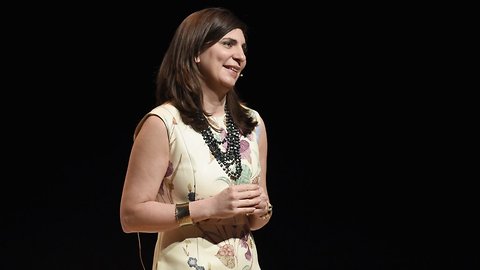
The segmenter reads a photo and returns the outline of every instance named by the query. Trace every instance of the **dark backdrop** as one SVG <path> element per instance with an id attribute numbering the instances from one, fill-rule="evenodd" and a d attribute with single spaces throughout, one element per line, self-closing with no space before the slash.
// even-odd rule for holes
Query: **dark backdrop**
<path id="1" fill-rule="evenodd" d="M 447 130 L 437 128 L 449 119 L 424 81 L 427 76 L 428 46 L 424 30 L 437 31 L 412 7 L 347 4 L 329 5 L 298 2 L 269 4 L 244 1 L 178 1 L 151 5 L 37 5 L 9 7 L 6 12 L 13 15 L 7 24 L 4 108 L 10 108 L 4 114 L 5 174 L 3 178 L 1 256 L 1 269 L 141 269 L 136 234 L 123 234 L 119 221 L 119 202 L 135 124 L 154 104 L 154 77 L 173 32 L 184 17 L 193 11 L 206 6 L 227 6 L 250 25 L 248 67 L 238 83 L 239 96 L 264 116 L 269 136 L 268 184 L 275 215 L 268 225 L 255 233 L 261 263 L 264 269 L 433 269 L 441 265 L 457 269 L 473 269 L 478 263 L 477 233 L 474 203 L 475 193 L 461 168 L 473 163 L 456 164 L 461 157 L 449 155 L 455 150 L 448 144 Z M 155 235 L 141 233 L 143 261 L 150 270 Z"/>

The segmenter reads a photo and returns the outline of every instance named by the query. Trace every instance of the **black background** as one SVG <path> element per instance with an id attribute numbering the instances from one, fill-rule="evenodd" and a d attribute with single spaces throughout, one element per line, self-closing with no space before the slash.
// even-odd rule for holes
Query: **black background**
<path id="1" fill-rule="evenodd" d="M 262 269 L 435 269 L 440 266 L 455 269 L 475 269 L 478 265 L 478 232 L 476 194 L 466 170 L 475 164 L 457 153 L 463 147 L 449 114 L 450 102 L 429 85 L 434 48 L 428 38 L 441 27 L 430 21 L 425 10 L 411 6 L 348 4 L 265 3 L 242 1 L 177 1 L 173 3 L 161 2 L 151 6 L 138 4 L 90 5 L 85 4 L 5 6 L 4 71 L 3 102 L 4 168 L 2 202 L 1 269 L 141 269 L 136 234 L 123 234 L 119 220 L 119 203 L 135 124 L 154 104 L 154 77 L 173 32 L 184 17 L 197 9 L 209 6 L 229 7 L 249 25 L 249 49 L 247 69 L 237 86 L 241 97 L 264 117 L 269 135 L 268 187 L 275 213 L 271 222 L 255 234 Z M 141 234 L 143 261 L 150 270 L 155 234 Z"/>

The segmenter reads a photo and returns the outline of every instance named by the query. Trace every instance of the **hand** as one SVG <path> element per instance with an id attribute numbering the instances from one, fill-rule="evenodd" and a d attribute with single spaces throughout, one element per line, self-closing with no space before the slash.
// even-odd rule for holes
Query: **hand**
<path id="1" fill-rule="evenodd" d="M 261 215 L 266 204 L 266 195 L 262 188 L 256 184 L 242 184 L 240 185 L 236 185 L 230 186 L 212 198 L 212 218 L 218 218 L 223 219 L 232 217 L 238 215 L 256 214 Z"/>
<path id="2" fill-rule="evenodd" d="M 257 204 L 255 209 L 254 212 L 247 214 L 248 215 L 254 214 L 256 217 L 262 218 L 264 217 L 271 212 L 271 204 L 269 203 L 269 199 L 263 188 L 259 186 L 260 190 L 261 193 L 259 197 L 260 199 L 260 203 Z"/>

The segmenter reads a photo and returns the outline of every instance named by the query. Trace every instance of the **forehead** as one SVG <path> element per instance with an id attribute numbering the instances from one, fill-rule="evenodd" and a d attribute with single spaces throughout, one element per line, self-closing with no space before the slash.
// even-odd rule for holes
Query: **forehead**
<path id="1" fill-rule="evenodd" d="M 229 39 L 233 39 L 240 43 L 240 44 L 244 44 L 245 42 L 245 37 L 242 30 L 237 28 L 238 29 L 234 29 L 227 33 L 222 39 L 229 38 Z"/>

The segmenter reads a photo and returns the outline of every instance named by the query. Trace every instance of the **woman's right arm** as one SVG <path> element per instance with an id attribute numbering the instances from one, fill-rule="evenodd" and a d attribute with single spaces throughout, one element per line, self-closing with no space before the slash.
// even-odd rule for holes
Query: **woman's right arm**
<path id="1" fill-rule="evenodd" d="M 172 204 L 162 203 L 156 200 L 159 189 L 168 167 L 169 159 L 169 144 L 167 130 L 163 121 L 158 117 L 154 115 L 149 115 L 145 120 L 141 128 L 135 138 L 131 151 L 122 193 L 120 207 L 120 218 L 123 231 L 128 233 L 133 232 L 156 232 L 168 230 L 178 226 L 174 215 L 176 207 Z"/>
<path id="2" fill-rule="evenodd" d="M 168 167 L 169 159 L 169 144 L 167 130 L 164 123 L 159 117 L 152 115 L 145 120 L 134 141 L 130 155 L 120 205 L 120 218 L 123 231 L 128 233 L 133 232 L 156 232 L 169 230 L 179 226 L 175 217 L 175 205 L 156 201 L 157 194 Z M 236 215 L 243 215 L 253 212 L 260 201 L 258 197 L 261 193 L 257 184 L 245 184 L 231 186 L 214 196 L 206 199 L 190 202 L 190 215 L 194 222 L 205 220 L 213 218 L 218 219 L 230 218 Z"/>

